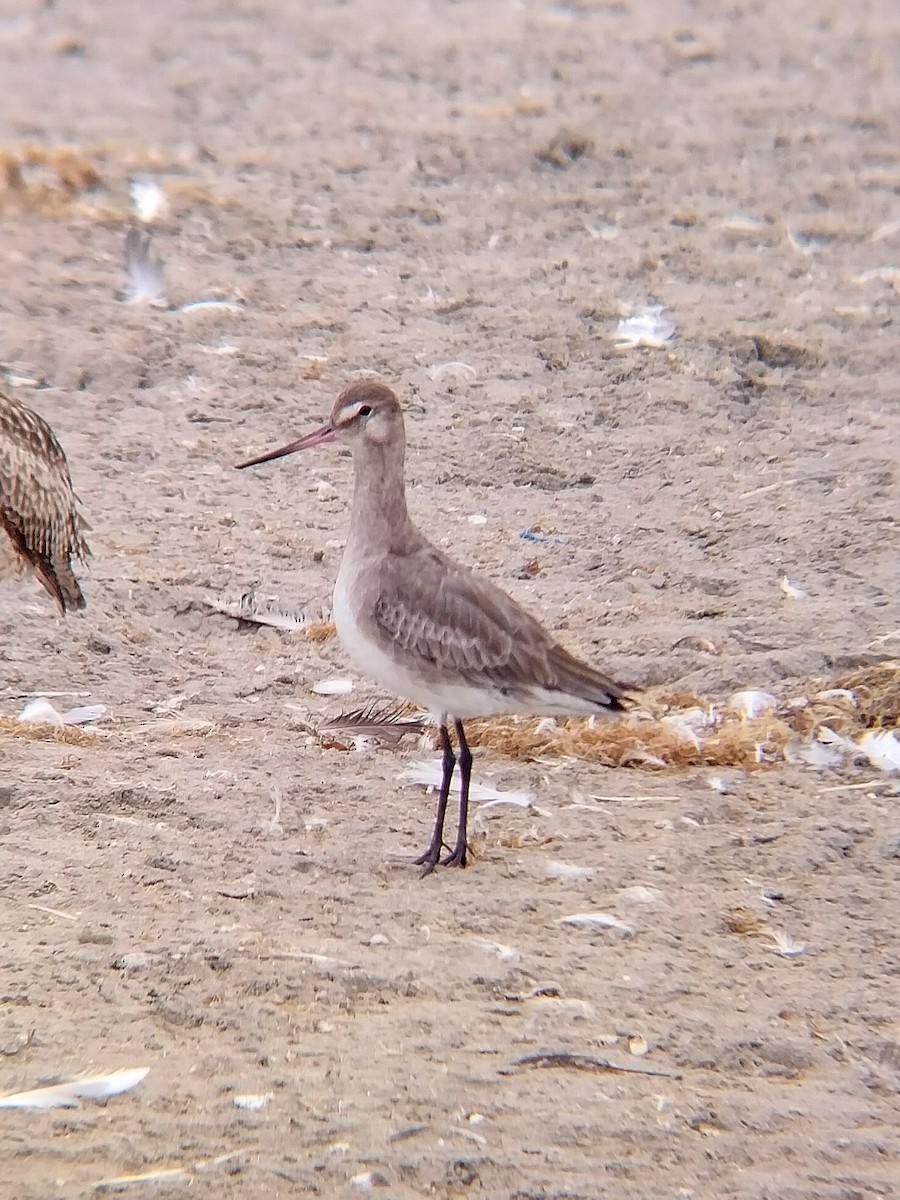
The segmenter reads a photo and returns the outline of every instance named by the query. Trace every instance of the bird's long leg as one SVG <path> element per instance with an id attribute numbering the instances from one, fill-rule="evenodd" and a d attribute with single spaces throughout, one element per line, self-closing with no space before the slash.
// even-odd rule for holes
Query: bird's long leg
<path id="1" fill-rule="evenodd" d="M 455 726 L 459 747 L 460 789 L 458 828 L 456 844 L 451 854 L 442 861 L 442 865 L 455 865 L 461 867 L 466 867 L 467 843 L 467 818 L 472 762 L 472 756 L 461 721 L 455 720 Z"/>
<path id="2" fill-rule="evenodd" d="M 437 805 L 435 821 L 431 842 L 426 852 L 415 860 L 415 864 L 423 866 L 422 877 L 432 872 L 439 861 L 443 844 L 443 828 L 453 772 L 456 764 L 456 759 L 446 724 L 442 723 L 439 730 L 442 753 L 442 781 Z"/>

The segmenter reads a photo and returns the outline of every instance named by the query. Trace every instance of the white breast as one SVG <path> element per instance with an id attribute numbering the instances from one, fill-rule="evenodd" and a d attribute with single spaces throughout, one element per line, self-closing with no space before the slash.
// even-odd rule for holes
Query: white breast
<path id="1" fill-rule="evenodd" d="M 495 689 L 485 689 L 460 682 L 435 682 L 427 679 L 417 670 L 415 658 L 399 648 L 397 653 L 387 652 L 365 633 L 357 619 L 347 575 L 342 566 L 335 585 L 333 597 L 333 617 L 340 642 L 354 668 L 361 674 L 371 679 L 387 692 L 415 703 L 438 719 L 451 717 L 464 718 L 495 715 L 510 711 L 510 700 Z"/>

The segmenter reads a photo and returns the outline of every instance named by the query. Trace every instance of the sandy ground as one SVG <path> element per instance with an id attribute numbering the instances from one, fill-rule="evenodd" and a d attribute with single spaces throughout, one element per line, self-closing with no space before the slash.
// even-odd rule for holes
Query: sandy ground
<path id="1" fill-rule="evenodd" d="M 339 646 L 210 614 L 201 598 L 259 589 L 288 608 L 327 606 L 345 529 L 351 462 L 332 450 L 238 475 L 232 463 L 311 427 L 359 372 L 378 372 L 406 403 L 413 514 L 432 535 L 530 605 L 570 646 L 636 684 L 667 683 L 718 698 L 747 685 L 790 696 L 809 681 L 896 652 L 900 615 L 897 547 L 900 14 L 895 3 L 430 2 L 275 3 L 174 0 L 4 5 L 0 30 L 0 148 L 77 146 L 101 177 L 93 191 L 41 194 L 0 189 L 0 357 L 20 394 L 58 429 L 93 530 L 87 613 L 62 621 L 33 582 L 0 590 L 3 715 L 40 690 L 110 706 L 94 745 L 0 739 L 0 1093 L 133 1065 L 151 1068 L 140 1087 L 105 1104 L 0 1118 L 0 1196 L 24 1200 L 93 1195 L 97 1181 L 136 1172 L 182 1171 L 126 1190 L 136 1196 L 478 1196 L 538 1200 L 613 1197 L 867 1198 L 900 1192 L 896 793 L 872 769 L 732 771 L 722 795 L 703 771 L 655 772 L 477 756 L 480 780 L 536 792 L 536 809 L 496 807 L 477 817 L 475 865 L 420 881 L 410 861 L 429 839 L 433 798 L 397 776 L 428 753 L 414 745 L 362 754 L 322 749 L 305 728 L 335 707 L 310 686 L 347 670 Z M 166 186 L 174 208 L 155 233 L 173 304 L 210 296 L 244 300 L 241 311 L 160 312 L 117 304 L 129 179 L 146 174 Z M 666 304 L 680 329 L 669 347 L 619 352 L 610 341 L 623 305 Z M 657 1074 L 580 1070 L 570 1059 L 515 1066 L 522 1057 L 572 1053 Z M 632 931 L 565 926 L 560 917 L 612 913 Z M 518 534 L 539 524 L 562 540 L 528 544 Z M 766 927 L 806 947 L 785 956 Z M 810 594 L 792 599 L 778 585 L 785 574 Z M 271 1097 L 257 1110 L 234 1106 L 246 1093 Z"/>

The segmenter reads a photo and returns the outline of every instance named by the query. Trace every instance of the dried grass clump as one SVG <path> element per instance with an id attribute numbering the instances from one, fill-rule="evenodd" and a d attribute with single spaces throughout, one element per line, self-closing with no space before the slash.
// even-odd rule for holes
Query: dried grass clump
<path id="1" fill-rule="evenodd" d="M 59 217 L 69 210 L 84 194 L 101 186 L 102 180 L 98 167 L 87 154 L 75 148 L 52 148 L 26 144 L 14 149 L 0 149 L 0 209 L 13 208 L 30 211 L 45 217 Z"/>
<path id="2" fill-rule="evenodd" d="M 654 689 L 639 696 L 640 710 L 619 720 L 575 718 L 553 721 L 510 717 L 467 723 L 469 741 L 515 758 L 575 758 L 608 766 L 636 766 L 655 768 L 698 766 L 752 768 L 785 759 L 785 748 L 799 737 L 811 740 L 823 726 L 850 739 L 872 728 L 893 728 L 900 720 L 900 662 L 889 661 L 857 669 L 830 680 L 817 679 L 779 705 L 751 719 L 734 706 L 714 706 L 708 699 L 691 693 Z"/>
<path id="3" fill-rule="evenodd" d="M 725 926 L 731 932 L 743 936 L 747 936 L 760 933 L 766 927 L 765 922 L 750 909 L 742 905 L 729 910 L 724 914 L 723 919 Z"/>
<path id="4" fill-rule="evenodd" d="M 235 203 L 232 198 L 219 194 L 205 184 L 191 180 L 171 180 L 166 183 L 166 195 L 171 198 L 174 207 L 179 211 L 188 211 L 195 207 L 203 207 L 217 209 L 229 209 L 235 207 Z"/>
<path id="5" fill-rule="evenodd" d="M 858 669 L 838 678 L 831 686 L 853 690 L 864 728 L 885 728 L 895 726 L 900 722 L 900 661 L 889 661 Z"/>
<path id="6" fill-rule="evenodd" d="M 329 640 L 336 636 L 336 627 L 333 621 L 327 621 L 323 622 L 318 622 L 307 626 L 304 630 L 304 634 L 307 640 L 314 643 L 321 643 Z"/>
<path id="7" fill-rule="evenodd" d="M 180 165 L 171 156 L 140 148 L 108 143 L 87 147 L 52 147 L 24 143 L 0 149 L 0 213 L 7 211 L 27 212 L 46 219 L 61 219 L 76 212 L 102 222 L 121 222 L 131 215 L 131 207 L 116 202 L 116 195 L 124 190 L 124 184 L 134 170 L 173 170 Z M 200 206 L 211 208 L 233 208 L 234 200 L 219 195 L 203 183 L 188 179 L 172 179 L 166 183 L 165 196 L 181 212 Z M 100 193 L 86 200 L 88 193 Z"/>
<path id="8" fill-rule="evenodd" d="M 52 741 L 72 746 L 87 747 L 97 746 L 99 740 L 98 735 L 93 731 L 75 726 L 60 726 L 49 724 L 20 721 L 16 718 L 0 716 L 0 735 L 35 741 Z"/>
<path id="9" fill-rule="evenodd" d="M 789 718 L 790 726 L 801 735 L 812 735 L 821 725 L 845 736 L 852 736 L 869 729 L 893 728 L 900 724 L 900 661 L 890 660 L 870 666 L 861 667 L 830 680 L 822 679 L 811 681 L 805 691 L 809 699 L 806 705 L 797 707 Z"/>
<path id="10" fill-rule="evenodd" d="M 726 717 L 722 725 L 697 738 L 690 737 L 680 725 L 660 719 L 625 718 L 617 720 L 564 719 L 554 726 L 547 722 L 506 718 L 467 724 L 467 735 L 472 744 L 487 747 L 514 758 L 575 758 L 611 767 L 633 766 L 659 768 L 703 765 L 715 767 L 737 766 L 750 768 L 783 756 L 784 749 L 794 736 L 790 728 L 774 714 L 767 714 L 754 720 Z"/>

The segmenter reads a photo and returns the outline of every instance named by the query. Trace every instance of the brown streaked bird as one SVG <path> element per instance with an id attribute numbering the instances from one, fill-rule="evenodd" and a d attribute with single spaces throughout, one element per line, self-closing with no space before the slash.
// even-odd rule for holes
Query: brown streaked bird
<path id="1" fill-rule="evenodd" d="M 73 558 L 85 562 L 90 553 L 84 537 L 85 523 L 79 511 L 65 454 L 49 425 L 34 411 L 0 390 L 0 575 L 17 575 L 30 570 L 57 603 L 61 613 L 85 607 L 85 600 L 73 568 Z"/>
<path id="2" fill-rule="evenodd" d="M 513 713 L 539 715 L 606 714 L 625 710 L 626 689 L 559 646 L 545 629 L 500 588 L 450 559 L 418 530 L 408 515 L 404 478 L 405 428 L 399 400 L 387 386 L 365 380 L 351 386 L 337 398 L 328 424 L 286 446 L 239 464 L 239 470 L 336 440 L 352 448 L 356 480 L 349 532 L 334 591 L 333 615 L 340 641 L 355 668 L 387 690 L 428 710 L 439 723 L 443 773 L 433 834 L 427 850 L 415 861 L 427 875 L 437 864 L 466 866 L 467 816 L 472 759 L 462 723 L 465 719 Z M 449 731 L 451 721 L 455 727 L 459 749 L 460 787 L 459 816 L 455 846 L 442 861 L 444 819 L 456 760 Z"/>

